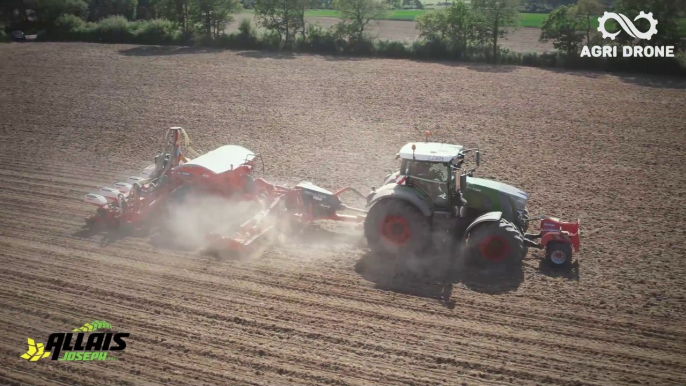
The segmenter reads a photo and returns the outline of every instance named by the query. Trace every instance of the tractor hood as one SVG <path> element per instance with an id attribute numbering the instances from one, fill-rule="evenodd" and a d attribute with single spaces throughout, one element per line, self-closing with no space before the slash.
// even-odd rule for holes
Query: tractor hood
<path id="1" fill-rule="evenodd" d="M 521 199 L 527 200 L 529 196 L 523 191 L 513 186 L 500 182 L 492 180 L 480 178 L 472 177 L 467 177 L 468 185 L 473 185 L 476 189 L 480 186 L 499 191 L 517 197 Z"/>
<path id="2" fill-rule="evenodd" d="M 466 192 L 470 193 L 474 192 L 479 193 L 485 193 L 488 191 L 496 191 L 503 195 L 509 196 L 515 204 L 517 210 L 523 210 L 529 197 L 529 195 L 520 189 L 504 183 L 492 180 L 472 177 L 467 177 L 467 190 L 472 192 Z"/>

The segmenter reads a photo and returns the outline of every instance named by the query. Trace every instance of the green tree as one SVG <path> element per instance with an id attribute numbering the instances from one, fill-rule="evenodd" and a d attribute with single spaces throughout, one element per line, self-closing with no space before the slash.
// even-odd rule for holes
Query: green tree
<path id="1" fill-rule="evenodd" d="M 506 26 L 514 24 L 517 15 L 517 11 L 519 0 L 472 0 L 472 8 L 479 14 L 480 36 L 483 40 L 492 46 L 493 52 L 493 61 L 497 63 L 498 39 L 507 33 Z"/>
<path id="2" fill-rule="evenodd" d="M 156 5 L 157 5 L 155 0 L 138 0 L 136 11 L 136 18 L 139 20 L 147 20 L 156 19 L 158 14 L 158 10 Z"/>
<path id="3" fill-rule="evenodd" d="M 387 7 L 385 2 L 378 0 L 334 0 L 333 5 L 334 9 L 338 10 L 342 20 L 338 26 L 338 30 L 349 38 L 352 38 L 360 42 L 364 40 L 365 31 L 370 21 L 380 19 L 385 15 Z"/>
<path id="4" fill-rule="evenodd" d="M 24 23 L 28 22 L 28 12 L 29 8 L 24 0 L 0 0 L 0 22 L 2 22 L 8 26 L 13 26 L 18 23 Z"/>
<path id="5" fill-rule="evenodd" d="M 459 0 L 452 3 L 450 7 L 441 10 L 428 12 L 422 15 L 417 18 L 417 27 L 420 31 L 420 36 L 430 41 L 447 40 L 452 44 L 459 47 L 464 51 L 471 42 L 476 42 L 476 31 L 477 21 L 476 16 L 470 6 L 463 1 Z"/>
<path id="6" fill-rule="evenodd" d="M 125 17 L 129 20 L 135 19 L 138 0 L 90 0 L 88 9 L 89 21 L 97 21 L 110 16 L 120 15 Z"/>
<path id="7" fill-rule="evenodd" d="M 449 27 L 448 18 L 448 12 L 444 9 L 442 10 L 435 10 L 424 13 L 415 18 L 416 23 L 416 27 L 420 32 L 420 37 L 430 41 L 441 41 L 445 39 L 448 34 Z"/>
<path id="8" fill-rule="evenodd" d="M 574 6 L 561 6 L 550 13 L 544 21 L 541 30 L 540 41 L 544 42 L 553 41 L 553 46 L 557 49 L 563 51 L 569 55 L 577 53 L 580 45 L 583 40 L 583 35 L 578 32 L 583 28 L 584 22 L 578 15 Z"/>
<path id="9" fill-rule="evenodd" d="M 686 44 L 681 40 L 686 33 L 680 26 L 680 18 L 686 14 L 686 1 L 682 0 L 617 0 L 615 7 L 615 12 L 621 13 L 633 20 L 642 11 L 647 13 L 652 12 L 653 18 L 659 21 L 657 28 L 658 33 L 649 40 L 641 40 L 637 43 L 643 45 L 681 45 L 682 47 Z M 650 26 L 649 22 L 644 19 L 639 19 L 634 23 L 639 30 L 643 31 L 647 31 Z M 632 37 L 622 31 L 616 38 L 622 43 L 635 43 Z"/>
<path id="10" fill-rule="evenodd" d="M 304 20 L 303 1 L 299 0 L 257 0 L 254 7 L 257 24 L 265 29 L 276 32 L 278 36 L 279 43 L 290 47 L 295 41 L 295 36 L 298 31 L 302 31 Z"/>
<path id="11" fill-rule="evenodd" d="M 300 31 L 303 42 L 306 40 L 307 36 L 306 30 L 307 24 L 305 20 L 305 14 L 308 9 L 314 8 L 318 4 L 317 0 L 297 0 L 296 8 L 296 12 L 298 16 L 298 24 L 300 28 Z"/>
<path id="12" fill-rule="evenodd" d="M 156 4 L 157 13 L 167 19 L 175 23 L 181 30 L 186 38 L 190 37 L 194 30 L 194 23 L 193 21 L 195 13 L 195 0 L 162 0 Z"/>
<path id="13" fill-rule="evenodd" d="M 605 9 L 605 4 L 600 0 L 578 0 L 577 6 L 574 9 L 577 14 L 585 19 L 586 35 L 586 41 L 587 43 L 591 41 L 591 37 L 592 21 L 597 15 L 602 14 Z"/>
<path id="14" fill-rule="evenodd" d="M 192 12 L 192 17 L 205 37 L 209 38 L 217 36 L 224 32 L 227 24 L 233 20 L 232 14 L 236 13 L 240 9 L 240 5 L 237 0 L 195 0 L 195 6 L 191 8 Z"/>
<path id="15" fill-rule="evenodd" d="M 36 2 L 36 16 L 41 23 L 51 25 L 59 17 L 63 15 L 73 15 L 82 18 L 86 17 L 88 10 L 88 4 L 83 0 L 40 0 Z"/>
<path id="16" fill-rule="evenodd" d="M 401 9 L 403 6 L 403 0 L 385 0 L 386 3 L 388 8 L 393 9 Z"/>
<path id="17" fill-rule="evenodd" d="M 471 7 L 463 1 L 459 0 L 460 1 L 454 1 L 451 6 L 447 8 L 448 15 L 448 19 L 450 26 L 449 30 L 453 42 L 457 44 L 459 42 L 463 50 L 465 50 L 470 42 L 476 39 L 476 26 L 480 21 L 475 14 Z"/>

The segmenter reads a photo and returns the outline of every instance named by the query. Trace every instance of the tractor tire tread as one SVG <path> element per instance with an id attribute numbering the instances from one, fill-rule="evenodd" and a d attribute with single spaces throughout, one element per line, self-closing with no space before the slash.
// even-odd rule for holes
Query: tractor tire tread
<path id="1" fill-rule="evenodd" d="M 502 236 L 510 240 L 511 253 L 501 262 L 507 264 L 516 264 L 521 263 L 526 253 L 523 234 L 520 231 L 513 223 L 503 218 L 498 221 L 489 222 L 481 224 L 474 229 L 468 237 L 467 244 L 467 249 L 470 260 L 474 263 L 481 265 L 487 263 L 476 250 L 475 243 L 469 243 L 476 236 L 477 239 L 481 237 L 481 234 L 487 235 L 489 228 L 493 233 L 498 233 Z"/>
<path id="2" fill-rule="evenodd" d="M 420 210 L 410 203 L 403 200 L 390 198 L 380 201 L 373 205 L 368 214 L 364 226 L 364 233 L 372 253 L 379 255 L 400 255 L 404 253 L 414 254 L 418 254 L 426 250 L 431 238 L 431 233 L 429 221 L 420 211 Z M 392 213 L 401 214 L 408 218 L 412 228 L 412 237 L 405 247 L 395 247 L 384 241 L 378 231 L 379 223 L 384 216 Z"/>

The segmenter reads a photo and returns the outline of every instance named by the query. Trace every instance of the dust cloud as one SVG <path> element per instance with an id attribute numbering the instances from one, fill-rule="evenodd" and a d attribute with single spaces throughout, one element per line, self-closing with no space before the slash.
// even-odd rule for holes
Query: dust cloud
<path id="1" fill-rule="evenodd" d="M 163 224 L 165 238 L 171 247 L 193 250 L 203 250 L 211 247 L 207 236 L 211 234 L 220 236 L 233 237 L 243 223 L 259 211 L 260 207 L 256 202 L 239 202 L 222 197 L 202 194 L 189 194 L 183 201 L 170 204 L 167 215 Z"/>

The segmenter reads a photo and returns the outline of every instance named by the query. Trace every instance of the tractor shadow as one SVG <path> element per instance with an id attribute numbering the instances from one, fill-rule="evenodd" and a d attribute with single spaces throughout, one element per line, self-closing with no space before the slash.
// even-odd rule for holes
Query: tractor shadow
<path id="1" fill-rule="evenodd" d="M 450 309 L 454 308 L 455 302 L 451 298 L 454 287 L 459 286 L 475 292 L 496 295 L 507 293 L 516 290 L 524 280 L 524 273 L 522 264 L 510 265 L 501 265 L 486 267 L 476 267 L 447 256 L 436 255 L 432 257 L 412 258 L 396 258 L 376 255 L 369 250 L 355 263 L 355 271 L 366 280 L 375 284 L 375 288 L 413 296 L 439 300 L 443 305 Z"/>
<path id="2" fill-rule="evenodd" d="M 359 231 L 355 232 L 354 227 L 345 231 L 328 229 L 317 223 L 311 223 L 306 225 L 303 229 L 293 234 L 288 242 L 294 244 L 301 244 L 311 246 L 316 246 L 333 247 L 337 249 L 353 249 L 366 247 L 366 241 Z"/>

